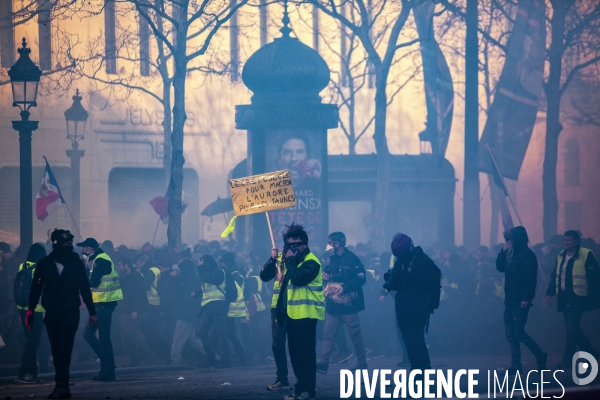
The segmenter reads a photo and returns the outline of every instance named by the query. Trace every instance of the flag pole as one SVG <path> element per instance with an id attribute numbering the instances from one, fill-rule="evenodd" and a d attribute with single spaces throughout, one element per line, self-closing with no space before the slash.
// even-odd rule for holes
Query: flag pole
<path id="1" fill-rule="evenodd" d="M 160 216 L 159 216 L 155 230 L 153 237 L 151 246 L 153 247 L 154 245 L 154 243 L 157 232 L 161 218 Z"/>
<path id="2" fill-rule="evenodd" d="M 503 176 L 502 175 L 498 166 L 491 150 L 489 146 L 486 142 L 486 146 L 492 160 L 502 182 L 505 187 L 506 187 L 505 181 Z M 521 219 L 508 190 L 507 191 L 507 196 L 514 211 L 521 226 L 523 225 Z"/>
<path id="3" fill-rule="evenodd" d="M 273 232 L 270 220 L 268 211 L 265 212 L 265 213 L 268 225 L 270 236 L 270 237 L 272 244 L 272 248 L 276 248 Z M 280 263 L 276 263 L 278 272 L 278 274 L 281 274 L 281 267 Z"/>
<path id="4" fill-rule="evenodd" d="M 66 199 L 64 203 L 67 210 L 68 212 L 74 225 L 77 232 L 81 240 L 83 241 L 82 235 L 81 235 L 78 227 L 74 219 L 66 201 Z"/>

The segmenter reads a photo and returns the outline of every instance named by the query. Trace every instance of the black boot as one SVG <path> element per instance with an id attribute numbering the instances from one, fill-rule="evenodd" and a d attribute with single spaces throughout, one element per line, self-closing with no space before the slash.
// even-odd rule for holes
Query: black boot
<path id="1" fill-rule="evenodd" d="M 67 399 L 71 397 L 70 389 L 69 388 L 68 383 L 64 384 L 57 384 L 51 394 L 48 395 L 48 399 Z"/>

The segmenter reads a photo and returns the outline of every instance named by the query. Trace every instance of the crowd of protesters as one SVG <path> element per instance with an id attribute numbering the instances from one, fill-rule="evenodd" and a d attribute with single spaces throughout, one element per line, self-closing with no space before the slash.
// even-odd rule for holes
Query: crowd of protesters
<path id="1" fill-rule="evenodd" d="M 119 367 L 161 364 L 222 367 L 255 365 L 274 362 L 271 346 L 271 319 L 269 315 L 273 284 L 260 281 L 260 271 L 270 256 L 269 251 L 244 253 L 231 241 L 200 241 L 192 246 L 183 246 L 178 253 L 169 252 L 166 247 L 156 248 L 147 243 L 137 250 L 123 245 L 115 247 L 109 239 L 98 245 L 114 261 L 124 299 L 118 302 L 113 318 L 112 341 Z M 432 319 L 426 343 L 432 352 L 446 355 L 505 351 L 501 313 L 504 302 L 504 276 L 495 269 L 495 258 L 502 249 L 500 244 L 490 248 L 482 246 L 470 254 L 463 247 L 451 248 L 432 247 L 424 249 L 443 273 L 440 312 Z M 394 265 L 392 252 L 376 253 L 370 243 L 358 243 L 346 247 L 356 255 L 364 267 L 364 310 L 360 314 L 365 351 L 368 358 L 397 355 L 401 366 L 407 359 L 393 313 L 394 303 L 382 289 L 385 273 Z M 18 311 L 13 298 L 13 283 L 20 265 L 26 260 L 29 248 L 19 247 L 14 250 L 6 243 L 0 243 L 0 333 L 4 341 L 10 340 L 6 335 L 15 335 L 24 348 L 26 343 L 24 331 L 15 317 Z M 243 306 L 244 312 L 222 312 L 208 304 L 203 306 L 202 281 L 208 281 L 220 268 L 233 278 L 242 296 L 235 300 Z M 530 246 L 538 260 L 538 282 L 534 305 L 541 310 L 542 302 L 559 253 L 563 250 L 563 235 L 557 235 L 548 242 Z M 93 362 L 98 357 L 83 339 L 88 312 L 82 302 L 80 325 L 75 341 L 74 362 Z M 328 343 L 327 360 L 330 364 L 346 363 L 353 354 L 343 329 L 339 329 L 333 347 Z M 560 326 L 555 313 L 540 312 L 530 318 L 531 331 L 545 332 L 550 325 L 555 330 Z M 38 351 L 40 373 L 49 371 L 49 349 L 46 332 L 40 332 Z M 590 238 L 581 238 L 581 246 L 599 253 L 600 245 Z M 323 321 L 318 321 L 317 337 L 319 344 L 323 339 Z M 548 347 L 546 338 L 545 347 L 556 352 L 561 349 L 561 342 L 554 339 L 554 349 Z M 1 355 L 3 362 L 9 363 L 9 355 Z M 51 251 L 51 243 L 45 243 L 46 253 Z M 444 346 L 450 340 L 454 346 Z"/>

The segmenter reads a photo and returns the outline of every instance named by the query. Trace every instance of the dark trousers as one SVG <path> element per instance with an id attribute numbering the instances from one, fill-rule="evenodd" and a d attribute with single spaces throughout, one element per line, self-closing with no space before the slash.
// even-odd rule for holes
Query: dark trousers
<path id="1" fill-rule="evenodd" d="M 344 332 L 339 330 L 339 327 L 344 324 L 354 346 L 355 353 L 357 360 L 358 366 L 365 366 L 367 363 L 365 348 L 361 333 L 361 324 L 357 313 L 337 315 L 327 314 L 324 327 L 321 362 L 328 365 L 330 361 L 336 337 L 345 337 Z"/>
<path id="2" fill-rule="evenodd" d="M 580 327 L 580 323 L 583 313 L 584 312 L 576 308 L 568 307 L 564 308 L 563 315 L 566 331 L 566 342 L 562 361 L 570 363 L 578 345 L 580 350 L 587 352 L 596 358 L 600 357 L 600 355 L 583 331 Z"/>
<path id="3" fill-rule="evenodd" d="M 406 348 L 406 352 L 411 365 L 411 370 L 420 369 L 422 370 L 431 368 L 428 350 L 424 338 L 425 328 L 430 314 L 428 310 L 424 309 L 409 309 L 407 310 L 397 310 L 396 314 L 398 325 Z"/>
<path id="4" fill-rule="evenodd" d="M 295 319 L 287 318 L 287 329 L 288 343 L 291 363 L 297 380 L 295 387 L 295 393 L 300 394 L 303 392 L 307 392 L 314 398 L 316 383 L 316 330 L 317 320 L 309 318 L 299 319 Z"/>
<path id="5" fill-rule="evenodd" d="M 119 327 L 121 332 L 122 346 L 127 354 L 130 356 L 130 364 L 134 365 L 139 364 L 142 359 L 148 360 L 152 360 L 155 355 L 153 350 L 146 343 L 144 334 L 140 331 L 140 315 L 138 314 L 137 318 L 133 319 L 130 312 L 125 313 L 117 313 Z"/>
<path id="6" fill-rule="evenodd" d="M 276 380 L 284 383 L 288 382 L 288 373 L 286 348 L 287 328 L 287 321 L 285 321 L 280 325 L 277 323 L 276 318 L 277 314 L 276 309 L 271 308 L 271 315 L 272 339 L 272 349 L 276 367 Z"/>
<path id="7" fill-rule="evenodd" d="M 245 343 L 246 350 L 248 351 L 248 360 L 252 361 L 255 352 L 258 356 L 259 362 L 263 363 L 269 354 L 268 342 L 264 339 L 268 336 L 269 323 L 268 319 L 271 311 L 268 309 L 252 314 L 250 317 L 250 335 Z"/>
<path id="8" fill-rule="evenodd" d="M 217 348 L 219 338 L 225 337 L 226 331 L 226 315 L 230 305 L 225 301 L 211 301 L 202 307 L 201 315 L 198 327 L 198 333 L 202 342 L 209 363 L 214 364 L 217 362 L 214 349 Z M 228 351 L 227 346 L 223 346 L 225 353 L 225 359 L 228 359 Z M 211 329 L 212 328 L 212 335 L 210 335 Z"/>
<path id="9" fill-rule="evenodd" d="M 239 362 L 243 365 L 247 364 L 246 363 L 246 357 L 245 352 L 239 337 L 240 326 L 242 318 L 238 317 L 227 317 L 226 320 L 227 337 L 232 344 Z"/>
<path id="10" fill-rule="evenodd" d="M 22 325 L 25 335 L 27 341 L 24 347 L 19 370 L 18 376 L 23 378 L 26 374 L 30 374 L 35 378 L 37 375 L 37 364 L 36 359 L 37 349 L 41 339 L 43 330 L 43 313 L 39 312 L 34 312 L 34 322 L 33 329 L 28 329 L 25 324 L 25 316 L 28 310 L 19 309 Z M 48 362 L 47 360 L 41 359 L 40 363 Z"/>
<path id="11" fill-rule="evenodd" d="M 510 346 L 512 362 L 511 360 L 511 367 L 521 369 L 521 358 L 520 343 L 523 343 L 535 356 L 538 361 L 543 354 L 542 350 L 539 346 L 524 330 L 527 320 L 530 306 L 523 308 L 519 305 L 505 305 L 504 315 L 503 319 L 505 327 L 505 334 Z"/>
<path id="12" fill-rule="evenodd" d="M 112 342 L 110 337 L 112 322 L 112 315 L 115 309 L 115 305 L 107 306 L 102 303 L 95 303 L 96 313 L 98 319 L 96 326 L 97 327 L 87 326 L 84 332 L 84 338 L 100 359 L 101 365 L 101 372 L 109 373 L 114 371 L 116 367 L 114 360 L 114 354 Z M 96 331 L 98 331 L 98 339 L 96 336 Z"/>
<path id="13" fill-rule="evenodd" d="M 52 314 L 46 313 L 44 319 L 44 323 L 46 327 L 51 347 L 53 361 L 56 373 L 55 378 L 57 385 L 68 385 L 69 379 L 69 370 L 74 341 L 79 322 L 79 309 L 76 312 Z"/>

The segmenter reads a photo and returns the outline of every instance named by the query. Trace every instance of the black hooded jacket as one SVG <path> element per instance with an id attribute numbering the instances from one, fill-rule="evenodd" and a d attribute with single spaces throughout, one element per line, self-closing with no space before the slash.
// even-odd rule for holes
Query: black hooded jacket
<path id="1" fill-rule="evenodd" d="M 53 253 L 41 259 L 37 264 L 32 283 L 29 302 L 29 309 L 33 311 L 38 303 L 40 296 L 42 296 L 42 306 L 46 309 L 47 316 L 58 315 L 63 315 L 71 313 L 79 313 L 80 301 L 80 295 L 87 307 L 90 315 L 95 315 L 95 309 L 85 267 L 83 263 L 76 253 L 73 252 L 68 258 L 68 262 L 63 263 L 64 268 L 61 274 L 59 275 L 56 263 L 53 257 Z"/>
<path id="2" fill-rule="evenodd" d="M 397 259 L 391 272 L 386 273 L 386 280 L 389 284 L 390 290 L 396 290 L 395 303 L 396 311 L 407 310 L 429 310 L 429 293 L 431 289 L 431 275 L 428 273 L 436 266 L 432 259 L 425 254 L 421 247 L 418 246 L 413 249 L 411 260 L 407 262 L 403 262 L 400 258 Z"/>
<path id="3" fill-rule="evenodd" d="M 529 241 L 525 228 L 521 226 L 510 229 L 512 240 L 512 249 L 507 251 L 503 250 L 498 254 L 496 261 L 496 267 L 498 271 L 505 274 L 505 305 L 520 305 L 523 301 L 531 303 L 535 295 L 537 280 L 537 271 L 538 267 L 536 254 L 527 246 Z"/>

